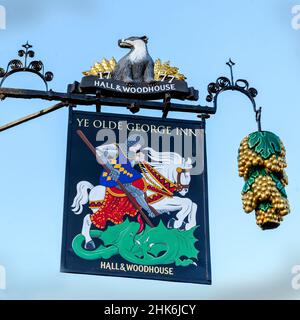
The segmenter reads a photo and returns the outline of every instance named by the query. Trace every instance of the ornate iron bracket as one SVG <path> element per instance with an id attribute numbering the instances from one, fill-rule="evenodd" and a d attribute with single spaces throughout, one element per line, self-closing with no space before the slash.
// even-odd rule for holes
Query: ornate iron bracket
<path id="1" fill-rule="evenodd" d="M 257 108 L 255 98 L 258 93 L 256 89 L 249 86 L 248 80 L 240 79 L 234 81 L 233 72 L 233 67 L 235 64 L 231 59 L 226 63 L 229 67 L 231 76 L 230 79 L 223 76 L 208 85 L 208 94 L 206 98 L 207 102 L 213 102 L 213 106 L 208 106 L 172 103 L 170 94 L 165 95 L 163 103 L 154 101 L 107 97 L 101 96 L 101 90 L 98 90 L 95 95 L 87 94 L 79 90 L 79 83 L 70 84 L 66 93 L 52 91 L 48 89 L 48 82 L 52 81 L 53 77 L 53 73 L 49 71 L 44 72 L 44 65 L 42 61 L 34 60 L 28 63 L 28 60 L 34 58 L 35 54 L 31 46 L 27 41 L 18 52 L 19 57 L 24 58 L 24 62 L 18 59 L 14 59 L 9 62 L 6 69 L 0 68 L 0 99 L 3 100 L 7 97 L 26 99 L 30 99 L 34 98 L 52 101 L 59 101 L 58 107 L 69 105 L 96 105 L 96 111 L 101 112 L 101 105 L 126 107 L 133 113 L 137 113 L 142 109 L 161 110 L 163 118 L 167 118 L 169 111 L 185 112 L 190 112 L 196 114 L 203 122 L 211 115 L 216 113 L 219 94 L 227 90 L 238 91 L 247 96 L 252 104 L 255 117 L 258 127 L 258 131 L 261 131 L 261 108 Z M 20 89 L 2 88 L 4 81 L 11 75 L 18 72 L 28 72 L 33 73 L 42 79 L 46 87 L 46 91 L 28 90 Z M 53 111 L 58 109 L 56 105 L 55 106 L 37 113 L 31 115 L 0 127 L 1 132 L 11 127 Z"/>
<path id="2" fill-rule="evenodd" d="M 40 77 L 43 81 L 45 85 L 47 92 L 48 90 L 48 82 L 52 81 L 54 75 L 51 71 L 44 72 L 44 65 L 42 61 L 38 60 L 34 60 L 28 63 L 29 58 L 34 58 L 35 54 L 36 53 L 32 50 L 32 46 L 28 42 L 21 47 L 25 48 L 18 51 L 18 57 L 24 57 L 24 62 L 18 59 L 14 59 L 9 62 L 6 69 L 0 68 L 0 78 L 2 78 L 0 85 L 0 89 L 5 81 L 9 76 L 18 72 L 28 72 L 33 73 Z"/>
<path id="3" fill-rule="evenodd" d="M 217 107 L 218 97 L 220 93 L 230 90 L 234 91 L 238 91 L 247 96 L 252 104 L 255 115 L 255 119 L 258 127 L 258 131 L 261 131 L 261 107 L 257 108 L 256 104 L 255 99 L 258 93 L 256 89 L 252 87 L 249 87 L 248 81 L 241 79 L 234 81 L 233 72 L 233 66 L 236 64 L 230 59 L 226 64 L 230 67 L 231 79 L 223 76 L 218 78 L 215 82 L 210 83 L 207 88 L 208 92 L 206 99 L 207 102 L 213 102 L 215 112 L 217 111 Z"/>

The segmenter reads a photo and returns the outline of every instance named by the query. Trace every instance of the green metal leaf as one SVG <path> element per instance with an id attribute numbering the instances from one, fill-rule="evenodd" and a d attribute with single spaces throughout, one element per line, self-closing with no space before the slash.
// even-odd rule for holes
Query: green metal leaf
<path id="1" fill-rule="evenodd" d="M 266 212 L 268 212 L 266 211 L 270 208 L 272 208 L 272 207 L 271 203 L 267 202 L 263 202 L 259 204 L 258 209 L 263 211 Z"/>
<path id="2" fill-rule="evenodd" d="M 280 140 L 278 136 L 271 132 L 265 131 L 261 132 L 255 132 L 250 134 L 248 140 L 248 145 L 250 149 L 254 149 L 256 153 L 260 154 L 260 155 L 263 159 L 267 159 L 271 156 L 275 154 L 280 154 L 281 150 L 281 144 Z"/>
<path id="3" fill-rule="evenodd" d="M 255 180 L 259 175 L 259 171 L 257 170 L 253 172 L 249 175 L 249 177 L 245 183 L 242 191 L 244 193 L 248 192 L 250 190 L 252 185 L 255 181 Z"/>
<path id="4" fill-rule="evenodd" d="M 271 173 L 270 175 L 275 183 L 276 183 L 276 187 L 280 192 L 283 197 L 287 198 L 287 196 L 284 185 L 282 183 L 280 180 L 275 174 Z"/>

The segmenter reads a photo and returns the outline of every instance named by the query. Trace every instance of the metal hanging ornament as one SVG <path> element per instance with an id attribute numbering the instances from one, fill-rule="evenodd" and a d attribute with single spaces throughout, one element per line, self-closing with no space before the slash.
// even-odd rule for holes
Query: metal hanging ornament
<path id="1" fill-rule="evenodd" d="M 290 210 L 285 187 L 288 183 L 288 179 L 284 169 L 287 167 L 286 160 L 286 152 L 282 142 L 278 136 L 271 132 L 267 131 L 258 131 L 252 133 L 244 138 L 240 145 L 238 159 L 239 176 L 244 177 L 245 183 L 242 192 L 242 197 L 244 212 L 249 213 L 255 210 L 256 216 L 256 223 L 264 230 L 269 229 L 273 229 L 279 226 L 284 216 L 288 214 Z"/>
<path id="2" fill-rule="evenodd" d="M 277 228 L 285 215 L 290 212 L 289 204 L 285 188 L 289 182 L 285 171 L 286 165 L 286 152 L 282 142 L 276 134 L 268 131 L 262 131 L 261 126 L 261 109 L 256 106 L 255 98 L 258 93 L 256 89 L 249 86 L 248 80 L 240 79 L 234 81 L 233 70 L 234 63 L 230 58 L 227 64 L 230 68 L 231 78 L 224 77 L 219 77 L 216 82 L 208 84 L 208 95 L 206 101 L 213 102 L 215 111 L 217 110 L 217 99 L 220 93 L 230 90 L 240 92 L 247 96 L 252 104 L 258 131 L 251 133 L 243 139 L 240 145 L 238 159 L 239 176 L 244 177 L 245 183 L 242 192 L 242 197 L 244 212 L 249 213 L 255 210 L 256 216 L 256 223 L 264 230 Z"/>

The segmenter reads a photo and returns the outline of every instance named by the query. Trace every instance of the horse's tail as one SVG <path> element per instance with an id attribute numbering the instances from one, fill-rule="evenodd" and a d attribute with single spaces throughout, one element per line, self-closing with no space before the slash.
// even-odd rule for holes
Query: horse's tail
<path id="1" fill-rule="evenodd" d="M 90 182 L 86 181 L 80 181 L 77 185 L 77 193 L 71 206 L 73 212 L 77 215 L 81 214 L 83 210 L 83 205 L 84 205 L 88 202 L 89 198 L 88 190 L 90 190 L 94 187 Z"/>

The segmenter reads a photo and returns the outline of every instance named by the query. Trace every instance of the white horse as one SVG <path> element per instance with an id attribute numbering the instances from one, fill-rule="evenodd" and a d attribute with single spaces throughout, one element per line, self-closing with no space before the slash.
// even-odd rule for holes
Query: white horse
<path id="1" fill-rule="evenodd" d="M 188 230 L 196 225 L 196 219 L 197 205 L 190 199 L 185 197 L 188 192 L 191 179 L 190 171 L 192 168 L 192 162 L 190 158 L 186 160 L 177 153 L 173 152 L 157 152 L 151 148 L 144 148 L 148 156 L 151 160 L 149 163 L 157 172 L 177 186 L 176 190 L 182 197 L 177 196 L 165 197 L 150 205 L 160 214 L 170 214 L 177 211 L 175 216 L 170 219 L 168 223 L 168 228 L 175 228 L 183 230 Z M 80 181 L 77 185 L 77 194 L 74 199 L 72 206 L 72 211 L 77 215 L 81 214 L 83 210 L 83 206 L 89 202 L 105 200 L 106 187 L 101 185 L 94 186 L 89 181 Z M 85 249 L 94 249 L 95 246 L 90 236 L 90 230 L 92 223 L 90 217 L 88 213 L 83 220 L 82 233 L 85 238 Z M 160 187 L 152 176 L 145 170 L 142 174 L 145 179 L 149 181 L 155 186 Z M 93 213 L 97 212 L 98 208 L 92 208 Z M 151 195 L 152 191 L 147 191 L 147 196 Z"/>

